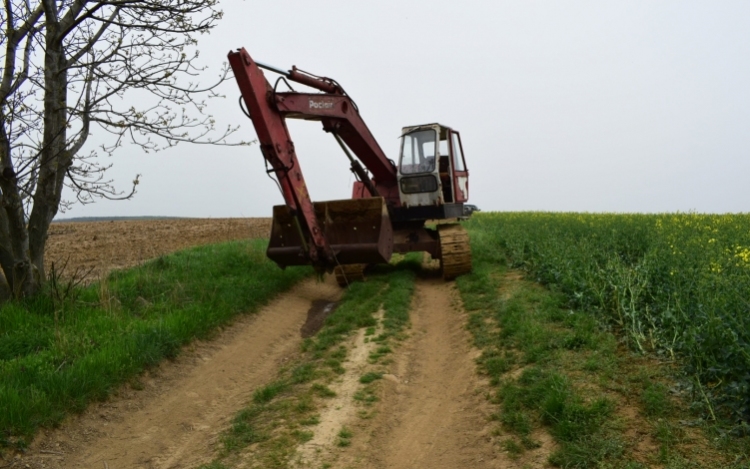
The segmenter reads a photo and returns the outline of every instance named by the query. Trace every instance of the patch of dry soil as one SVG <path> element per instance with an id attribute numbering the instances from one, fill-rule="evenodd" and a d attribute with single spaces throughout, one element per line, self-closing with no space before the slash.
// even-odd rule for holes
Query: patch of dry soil
<path id="1" fill-rule="evenodd" d="M 337 395 L 333 398 L 328 400 L 327 405 L 320 414 L 320 423 L 314 427 L 314 435 L 312 439 L 297 448 L 299 467 L 319 467 L 329 461 L 335 460 L 338 447 L 338 433 L 356 418 L 357 408 L 354 396 L 360 386 L 359 379 L 368 367 L 368 358 L 377 346 L 377 342 L 366 340 L 366 329 L 360 329 L 347 346 L 350 351 L 345 364 L 346 372 L 328 387 Z M 379 325 L 373 337 L 382 332 L 383 310 L 375 314 Z"/>

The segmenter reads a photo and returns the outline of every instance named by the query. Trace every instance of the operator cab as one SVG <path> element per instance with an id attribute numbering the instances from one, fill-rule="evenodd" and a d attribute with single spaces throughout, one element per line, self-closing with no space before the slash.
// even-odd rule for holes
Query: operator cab
<path id="1" fill-rule="evenodd" d="M 402 131 L 401 151 L 398 168 L 399 193 L 402 206 L 407 208 L 418 207 L 438 207 L 444 216 L 438 218 L 450 217 L 453 212 L 459 213 L 456 217 L 462 216 L 462 207 L 464 202 L 468 201 L 468 171 L 466 167 L 459 133 L 446 126 L 435 123 L 427 125 L 404 127 Z"/>

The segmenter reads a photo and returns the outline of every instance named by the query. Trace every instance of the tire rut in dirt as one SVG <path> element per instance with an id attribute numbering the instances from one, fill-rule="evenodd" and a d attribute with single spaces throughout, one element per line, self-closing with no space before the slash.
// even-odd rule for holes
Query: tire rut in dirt
<path id="1" fill-rule="evenodd" d="M 300 332 L 312 303 L 317 300 L 336 301 L 341 291 L 332 280 L 322 283 L 309 279 L 294 287 L 253 316 L 242 318 L 211 342 L 196 344 L 171 363 L 162 364 L 155 372 L 144 377 L 144 390 L 132 392 L 124 388 L 121 396 L 90 407 L 82 416 L 71 418 L 58 429 L 37 438 L 19 466 L 58 468 L 96 467 L 125 468 L 161 468 L 194 467 L 211 459 L 221 431 L 227 427 L 232 418 L 251 398 L 253 391 L 276 378 L 278 368 L 298 353 L 301 340 Z"/>
<path id="2" fill-rule="evenodd" d="M 355 463 L 357 467 L 394 469 L 422 467 L 451 469 L 462 467 L 485 468 L 508 467 L 502 455 L 498 455 L 489 438 L 488 416 L 491 411 L 482 392 L 476 392 L 487 387 L 478 380 L 474 358 L 477 352 L 472 349 L 469 334 L 464 328 L 465 316 L 458 306 L 459 302 L 453 287 L 438 279 L 418 280 L 411 315 L 411 337 L 397 351 L 395 361 L 396 382 L 387 382 L 382 396 L 378 414 L 366 432 L 371 435 L 353 448 L 350 464 Z"/>

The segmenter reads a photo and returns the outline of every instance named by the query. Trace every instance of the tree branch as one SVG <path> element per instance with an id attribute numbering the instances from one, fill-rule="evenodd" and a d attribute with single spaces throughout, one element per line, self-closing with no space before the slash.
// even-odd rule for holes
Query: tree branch
<path id="1" fill-rule="evenodd" d="M 111 22 L 104 22 L 100 27 L 96 34 L 89 39 L 88 43 L 74 54 L 67 59 L 66 65 L 69 67 L 76 63 L 78 60 L 91 50 L 94 46 L 101 38 L 110 26 Z M 119 8 L 115 8 L 110 17 L 112 20 L 119 12 Z"/>
<path id="2" fill-rule="evenodd" d="M 85 89 L 85 98 L 83 106 L 82 119 L 82 128 L 79 134 L 79 138 L 67 149 L 72 154 L 77 154 L 83 146 L 87 139 L 89 134 L 90 123 L 91 97 L 91 93 L 93 77 L 93 66 L 89 72 L 86 82 Z"/>
<path id="3" fill-rule="evenodd" d="M 5 63 L 2 80 L 0 82 L 0 105 L 5 103 L 9 95 L 13 93 L 25 80 L 28 75 L 28 65 L 31 53 L 32 38 L 28 38 L 24 58 L 25 67 L 21 75 L 14 80 L 16 65 L 15 66 L 17 50 L 21 42 L 33 29 L 34 24 L 41 18 L 42 12 L 41 6 L 35 10 L 18 30 L 13 30 L 13 18 L 12 5 L 9 0 L 6 0 L 6 11 L 8 15 L 8 22 L 6 52 Z"/>

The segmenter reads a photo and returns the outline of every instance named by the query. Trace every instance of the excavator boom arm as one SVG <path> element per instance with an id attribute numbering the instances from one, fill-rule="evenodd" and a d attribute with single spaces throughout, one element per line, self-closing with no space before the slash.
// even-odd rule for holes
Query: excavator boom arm
<path id="1" fill-rule="evenodd" d="M 304 246 L 311 262 L 315 264 L 332 262 L 334 256 L 320 228 L 296 154 L 293 143 L 282 114 L 272 107 L 269 99 L 273 91 L 259 67 L 243 48 L 236 52 L 230 52 L 228 58 L 257 134 L 263 156 L 271 165 L 279 182 L 286 204 L 294 216 L 291 221 L 300 225 L 296 229 L 309 235 L 301 239 L 309 238 L 314 246 Z"/>
<path id="2" fill-rule="evenodd" d="M 395 185 L 397 181 L 397 170 L 386 156 L 360 116 L 351 98 L 345 95 L 334 95 L 288 92 L 275 93 L 276 107 L 281 114 L 289 118 L 296 118 L 310 120 L 321 120 L 324 130 L 339 136 L 372 174 L 375 180 L 380 184 Z"/>
<path id="3" fill-rule="evenodd" d="M 385 196 L 388 204 L 400 205 L 397 188 L 397 170 L 384 153 L 360 116 L 355 104 L 335 81 L 305 73 L 294 68 L 287 73 L 255 62 L 244 48 L 228 54 L 228 58 L 257 134 L 263 156 L 270 163 L 280 184 L 289 214 L 277 217 L 286 220 L 287 225 L 294 224 L 295 234 L 280 225 L 279 230 L 286 230 L 283 237 L 295 236 L 301 244 L 307 260 L 317 267 L 329 269 L 341 262 L 337 256 L 353 246 L 357 249 L 373 249 L 375 258 L 390 258 L 390 250 L 385 248 L 391 223 L 385 223 L 386 213 L 376 207 L 368 211 L 377 222 L 370 223 L 372 230 L 379 232 L 374 240 L 357 233 L 354 240 L 346 233 L 347 223 L 343 214 L 352 212 L 352 205 L 340 204 L 341 220 L 334 224 L 335 217 L 330 214 L 336 210 L 329 207 L 325 209 L 326 216 L 320 218 L 320 209 L 311 200 L 285 119 L 296 118 L 321 121 L 324 129 L 343 141 L 371 172 L 378 188 L 375 192 Z M 275 92 L 260 69 L 261 66 L 282 74 L 289 79 L 323 91 L 322 93 Z M 282 263 L 291 264 L 295 254 L 284 249 Z M 376 188 L 372 181 L 367 181 L 369 187 Z M 283 243 L 275 253 L 288 246 Z M 343 244 L 334 242 L 342 239 L 347 240 Z M 366 175 L 360 170 L 359 177 Z"/>

